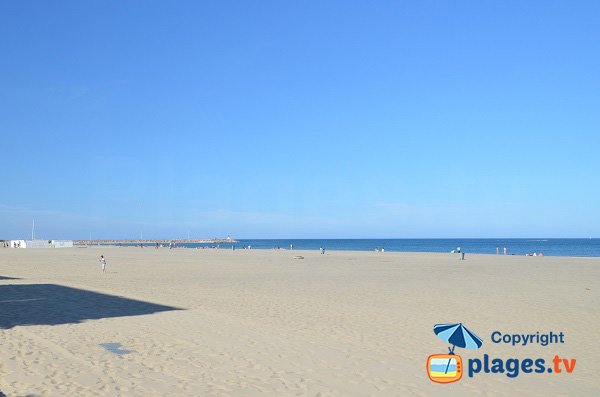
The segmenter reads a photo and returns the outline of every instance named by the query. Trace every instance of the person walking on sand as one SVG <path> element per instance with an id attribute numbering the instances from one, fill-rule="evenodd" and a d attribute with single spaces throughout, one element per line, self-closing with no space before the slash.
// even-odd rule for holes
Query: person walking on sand
<path id="1" fill-rule="evenodd" d="M 103 255 L 101 255 L 100 260 L 102 272 L 106 272 L 106 261 Z"/>

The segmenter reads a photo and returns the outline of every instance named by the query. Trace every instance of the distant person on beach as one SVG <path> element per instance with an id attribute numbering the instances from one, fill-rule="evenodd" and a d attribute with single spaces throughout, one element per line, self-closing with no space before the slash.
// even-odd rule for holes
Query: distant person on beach
<path id="1" fill-rule="evenodd" d="M 102 272 L 106 272 L 106 261 L 103 255 L 101 255 L 100 260 Z"/>
<path id="2" fill-rule="evenodd" d="M 507 249 L 505 246 L 503 251 L 504 253 L 504 255 L 507 255 Z"/>
<path id="3" fill-rule="evenodd" d="M 499 252 L 499 247 L 496 247 L 496 253 L 498 256 Z"/>
<path id="4" fill-rule="evenodd" d="M 322 247 L 320 247 L 320 254 L 325 254 L 325 249 Z"/>

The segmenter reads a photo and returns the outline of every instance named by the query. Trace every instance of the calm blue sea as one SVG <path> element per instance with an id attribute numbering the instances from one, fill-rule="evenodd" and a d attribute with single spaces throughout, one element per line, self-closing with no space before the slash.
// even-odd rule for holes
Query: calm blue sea
<path id="1" fill-rule="evenodd" d="M 254 249 L 271 249 L 276 248 L 289 249 L 291 244 L 295 249 L 308 250 L 318 250 L 321 246 L 328 250 L 350 250 L 369 251 L 382 248 L 386 251 L 399 252 L 448 252 L 459 247 L 467 253 L 495 254 L 497 246 L 501 254 L 506 246 L 508 254 L 523 255 L 530 253 L 541 253 L 551 256 L 569 256 L 600 257 L 600 239 L 594 239 L 267 239 L 241 240 L 233 245 L 239 248 L 250 246 Z M 191 248 L 206 246 L 210 247 L 214 244 L 182 244 Z M 222 243 L 219 247 L 223 249 L 231 248 L 232 243 Z"/>

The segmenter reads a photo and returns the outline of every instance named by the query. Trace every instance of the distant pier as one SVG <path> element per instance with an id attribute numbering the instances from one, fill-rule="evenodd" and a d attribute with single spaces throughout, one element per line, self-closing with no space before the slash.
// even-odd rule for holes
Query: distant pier
<path id="1" fill-rule="evenodd" d="M 210 244 L 233 243 L 237 243 L 238 241 L 234 239 L 228 238 L 226 239 L 143 239 L 121 240 L 74 240 L 74 245 L 108 245 L 131 244 L 138 245 L 142 244 L 146 245 L 167 244 L 171 243 L 184 244 L 191 243 Z"/>

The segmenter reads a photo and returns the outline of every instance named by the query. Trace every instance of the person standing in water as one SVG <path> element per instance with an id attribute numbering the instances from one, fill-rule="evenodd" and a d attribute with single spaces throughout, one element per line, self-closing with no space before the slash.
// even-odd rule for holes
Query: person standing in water
<path id="1" fill-rule="evenodd" d="M 101 255 L 100 260 L 102 272 L 106 272 L 106 261 L 103 255 Z"/>

